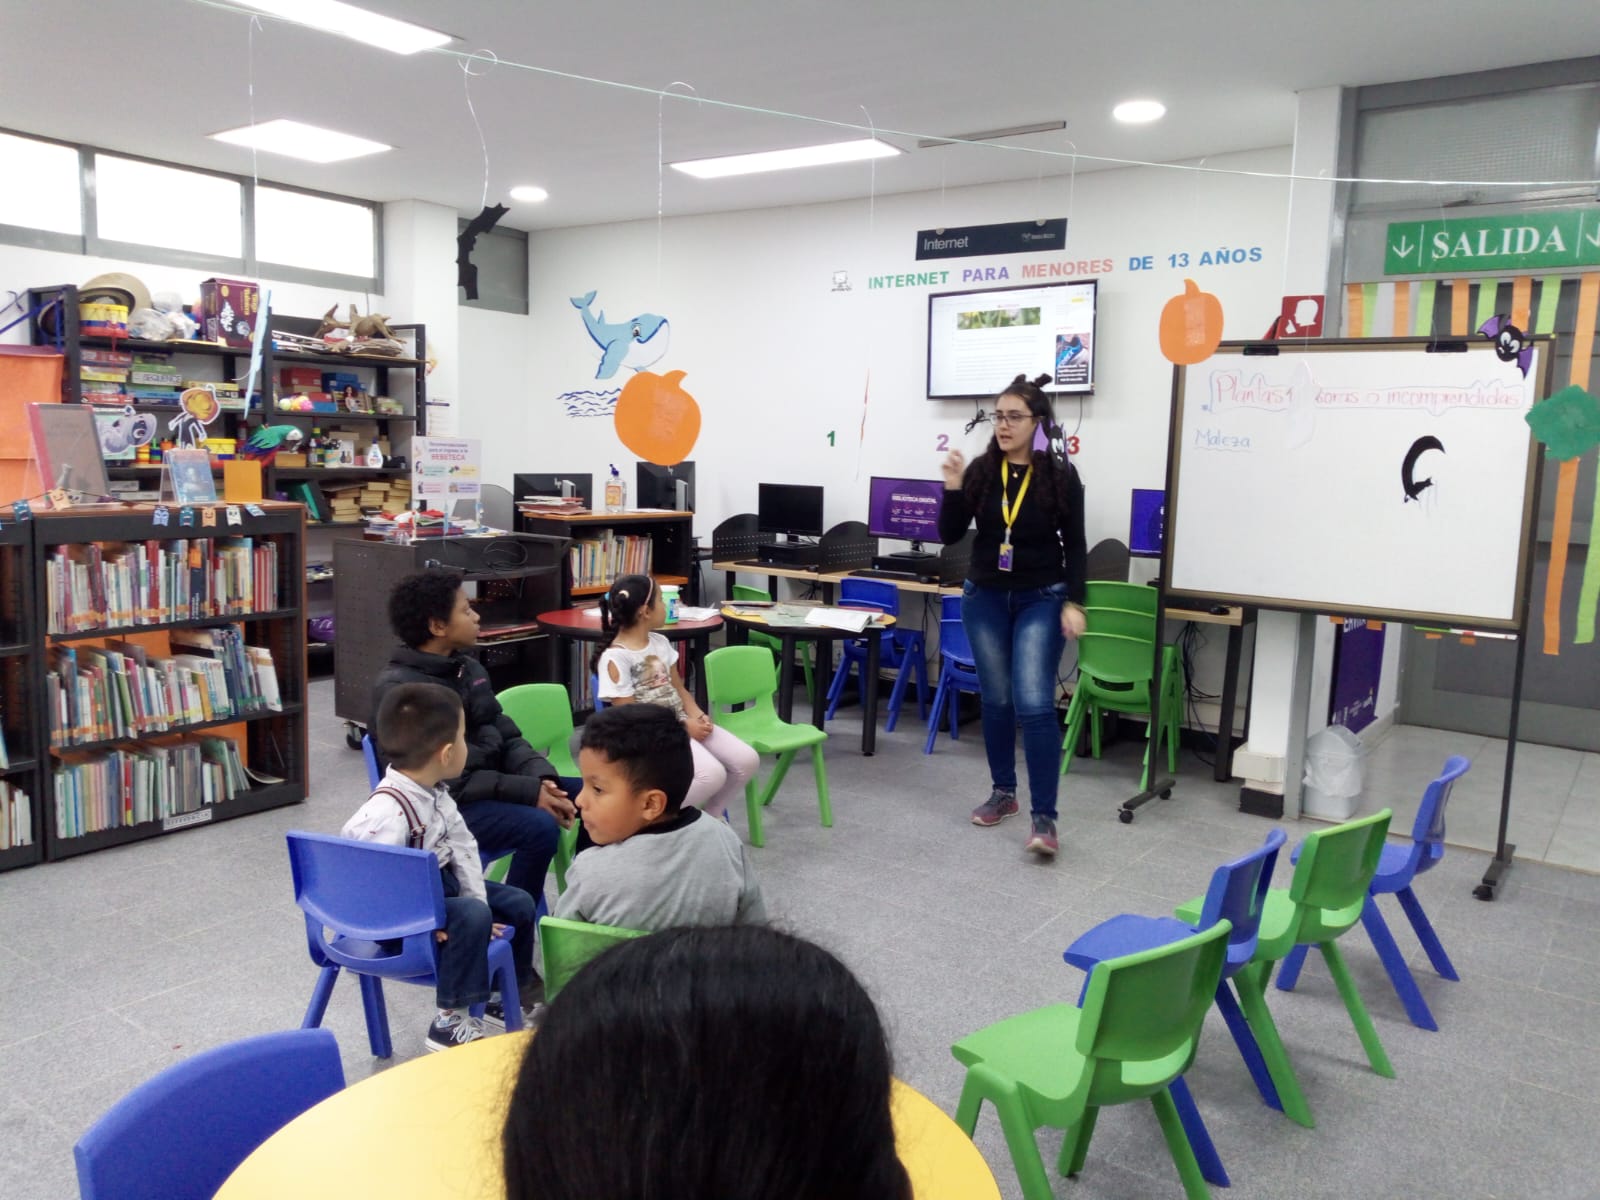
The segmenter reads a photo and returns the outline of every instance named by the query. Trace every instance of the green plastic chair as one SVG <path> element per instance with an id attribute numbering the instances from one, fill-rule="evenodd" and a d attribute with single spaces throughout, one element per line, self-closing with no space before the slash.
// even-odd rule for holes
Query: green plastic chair
<path id="1" fill-rule="evenodd" d="M 799 646 L 808 701 L 814 697 L 813 647 L 803 643 Z M 732 588 L 731 600 L 736 601 L 772 601 L 772 595 L 765 590 L 745 585 L 735 584 Z M 782 655 L 782 640 L 772 635 L 748 631 L 748 644 L 767 647 L 776 659 Z"/>
<path id="2" fill-rule="evenodd" d="M 582 967 L 612 945 L 635 938 L 646 936 L 647 932 L 546 916 L 540 921 L 538 941 L 542 951 L 546 1002 L 551 1001 Z"/>
<path id="3" fill-rule="evenodd" d="M 568 693 L 563 685 L 551 683 L 516 685 L 497 694 L 502 709 L 513 721 L 533 749 L 544 755 L 560 775 L 570 778 L 579 776 L 580 772 L 572 757 L 571 742 L 575 728 Z M 557 848 L 552 864 L 559 893 L 566 891 L 566 878 L 576 847 L 580 826 L 580 819 L 575 816 L 570 826 L 560 832 Z M 503 867 L 498 860 L 491 868 L 500 868 L 494 881 L 503 882 L 509 861 Z"/>
<path id="4" fill-rule="evenodd" d="M 1087 581 L 1086 586 L 1085 613 L 1088 628 L 1107 633 L 1120 633 L 1130 636 L 1156 636 L 1161 627 L 1156 621 L 1158 590 L 1150 586 L 1113 581 Z M 1187 687 L 1182 657 L 1176 645 L 1164 645 L 1162 663 L 1163 733 L 1168 739 L 1168 770 L 1177 771 L 1177 755 Z"/>
<path id="5" fill-rule="evenodd" d="M 1321 951 L 1374 1072 L 1390 1079 L 1396 1075 L 1335 941 L 1357 924 L 1382 852 L 1392 812 L 1385 809 L 1371 816 L 1309 834 L 1302 845 L 1289 888 L 1271 888 L 1263 908 L 1256 950 L 1250 964 L 1233 977 L 1242 1010 L 1256 1038 L 1285 1114 L 1308 1129 L 1315 1123 L 1264 998 L 1273 967 L 1297 945 L 1315 946 Z M 1178 920 L 1197 921 L 1204 898 L 1198 897 L 1176 910 Z"/>
<path id="6" fill-rule="evenodd" d="M 1165 946 L 1100 962 L 1090 973 L 1080 1006 L 1057 1004 L 1002 1020 L 955 1043 L 951 1052 L 968 1070 L 954 1121 L 971 1137 L 984 1099 L 994 1104 L 1025 1200 L 1051 1200 L 1054 1193 L 1033 1135 L 1043 1125 L 1067 1130 L 1058 1165 L 1061 1175 L 1076 1176 L 1083 1167 L 1100 1107 L 1150 1099 L 1188 1198 L 1202 1200 L 1210 1194 L 1168 1088 L 1189 1068 L 1224 965 L 1230 923 L 1224 919 L 1203 932 Z"/>
<path id="7" fill-rule="evenodd" d="M 1089 727 L 1092 754 L 1098 759 L 1101 752 L 1101 717 L 1105 712 L 1151 713 L 1150 689 L 1153 648 L 1152 636 L 1136 637 L 1087 629 L 1077 638 L 1078 676 L 1067 713 L 1060 774 L 1065 775 L 1070 769 L 1085 721 Z M 1158 718 L 1152 718 L 1147 725 L 1147 738 L 1141 787 L 1148 788 L 1153 754 L 1158 751 L 1164 727 Z"/>
<path id="8" fill-rule="evenodd" d="M 762 647 L 743 645 L 718 648 L 705 658 L 708 699 L 716 712 L 716 722 L 762 754 L 778 754 L 778 761 L 764 788 L 759 791 L 754 777 L 745 788 L 750 844 L 759 847 L 765 845 L 760 810 L 771 802 L 799 750 L 810 746 L 822 827 L 831 827 L 833 823 L 823 750 L 827 734 L 811 725 L 784 722 L 778 715 L 773 701 L 778 681 L 772 656 Z M 743 704 L 749 706 L 737 712 L 730 708 Z"/>

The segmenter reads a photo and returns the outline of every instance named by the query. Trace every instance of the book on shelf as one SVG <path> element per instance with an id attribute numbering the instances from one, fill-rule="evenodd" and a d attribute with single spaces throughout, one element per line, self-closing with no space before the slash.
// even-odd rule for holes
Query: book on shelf
<path id="1" fill-rule="evenodd" d="M 654 542 L 649 536 L 619 535 L 606 528 L 592 538 L 574 540 L 568 550 L 572 587 L 587 588 L 606 586 L 617 577 L 626 574 L 647 574 L 651 572 Z"/>
<path id="2" fill-rule="evenodd" d="M 138 743 L 77 761 L 59 763 L 52 772 L 53 803 L 58 837 L 69 838 L 161 820 L 224 803 L 249 790 L 250 782 L 235 742 L 221 737 L 194 737 L 163 744 Z"/>
<path id="3" fill-rule="evenodd" d="M 91 632 L 97 628 L 162 624 L 180 620 L 239 615 L 278 608 L 278 549 L 274 540 L 234 537 L 118 543 L 87 542 L 57 546 L 46 563 L 49 633 L 54 634 Z"/>
<path id="4" fill-rule="evenodd" d="M 3 720 L 0 720 L 0 769 L 9 769 L 11 764 L 5 734 Z"/>
<path id="5" fill-rule="evenodd" d="M 9 782 L 0 781 L 0 851 L 33 844 L 32 801 L 27 793 Z"/>
<path id="6" fill-rule="evenodd" d="M 194 652 L 157 656 L 135 642 L 111 641 L 102 646 L 59 646 L 52 649 L 46 676 L 46 702 L 51 721 L 50 745 L 57 750 L 80 744 L 145 736 L 203 722 L 283 709 L 274 664 L 267 648 L 245 645 L 237 626 L 171 631 L 173 647 Z"/>

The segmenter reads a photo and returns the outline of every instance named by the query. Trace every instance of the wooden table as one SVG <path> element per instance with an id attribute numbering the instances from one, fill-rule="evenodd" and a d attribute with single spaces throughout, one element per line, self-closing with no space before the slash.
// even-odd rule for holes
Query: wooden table
<path id="1" fill-rule="evenodd" d="M 725 596 L 730 597 L 737 573 L 744 572 L 767 576 L 767 593 L 776 599 L 776 581 L 781 578 L 816 584 L 820 587 L 824 603 L 833 603 L 834 590 L 840 582 L 852 578 L 870 579 L 889 584 L 902 591 L 957 596 L 963 591 L 960 584 L 947 584 L 910 579 L 884 579 L 880 577 L 856 576 L 851 572 L 821 573 L 815 570 L 788 568 L 747 560 L 725 560 L 712 562 L 712 569 L 725 573 Z"/>
<path id="2" fill-rule="evenodd" d="M 812 725 L 824 730 L 828 687 L 832 677 L 832 646 L 837 640 L 862 638 L 867 641 L 867 663 L 862 687 L 863 721 L 861 751 L 866 757 L 875 754 L 876 722 L 878 700 L 876 682 L 878 677 L 883 633 L 896 622 L 891 614 L 875 613 L 873 620 L 860 632 L 817 625 L 769 625 L 765 615 L 766 609 L 724 605 L 721 611 L 729 630 L 730 644 L 747 643 L 749 631 L 756 631 L 781 641 L 777 705 L 779 716 L 787 722 L 792 719 L 793 667 L 796 644 L 802 641 L 813 642 L 817 648 L 812 699 Z M 785 602 L 791 606 L 806 607 L 802 602 Z"/>
<path id="3" fill-rule="evenodd" d="M 602 635 L 598 607 L 588 606 L 555 610 L 538 614 L 536 620 L 539 628 L 557 640 L 556 663 L 558 681 L 571 688 L 569 641 L 579 644 L 598 641 Z M 721 617 L 713 616 L 697 621 L 682 620 L 665 625 L 657 631 L 669 640 L 687 642 L 690 670 L 685 672 L 698 704 L 705 710 L 707 703 L 704 673 L 704 658 L 709 646 L 710 635 L 724 624 Z"/>
<path id="4" fill-rule="evenodd" d="M 493 1200 L 504 1196 L 500 1137 L 508 1095 L 530 1033 L 500 1035 L 405 1062 L 349 1087 L 308 1110 L 259 1146 L 222 1185 L 215 1200 L 343 1200 L 367 1196 L 393 1200 L 438 1200 L 441 1196 Z M 917 1200 L 1000 1200 L 996 1181 L 975 1146 L 943 1112 L 915 1090 L 895 1081 L 892 1108 L 900 1156 L 910 1175 Z"/>

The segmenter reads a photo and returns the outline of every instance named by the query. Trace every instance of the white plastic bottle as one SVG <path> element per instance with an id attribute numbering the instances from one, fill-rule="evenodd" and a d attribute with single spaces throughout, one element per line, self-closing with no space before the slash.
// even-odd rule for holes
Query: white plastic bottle
<path id="1" fill-rule="evenodd" d="M 613 463 L 610 467 L 610 475 L 604 486 L 604 510 L 609 513 L 619 513 L 625 511 L 627 502 L 627 492 L 626 483 Z"/>

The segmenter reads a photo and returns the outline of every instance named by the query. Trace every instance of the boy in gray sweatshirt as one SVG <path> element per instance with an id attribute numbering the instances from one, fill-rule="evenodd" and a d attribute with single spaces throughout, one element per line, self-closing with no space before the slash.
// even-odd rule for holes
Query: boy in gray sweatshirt
<path id="1" fill-rule="evenodd" d="M 766 918 L 761 892 L 743 843 L 727 823 L 682 805 L 695 771 L 688 735 L 673 710 L 648 703 L 610 707 L 593 715 L 583 729 L 578 757 L 584 786 L 576 801 L 584 827 L 595 844 L 575 857 L 554 914 L 558 917 L 648 931 L 686 925 L 762 924 Z"/>

